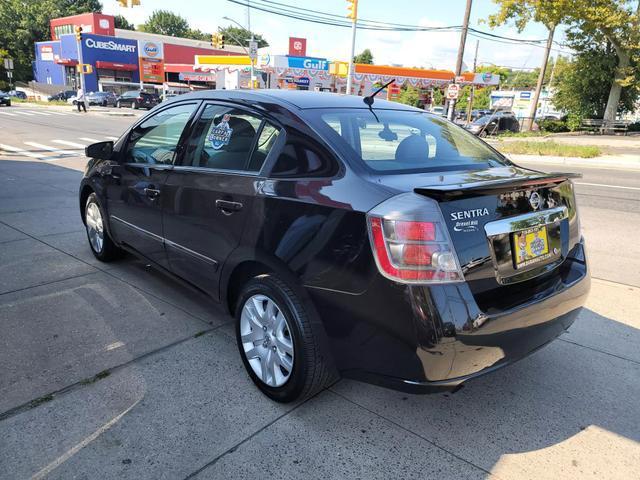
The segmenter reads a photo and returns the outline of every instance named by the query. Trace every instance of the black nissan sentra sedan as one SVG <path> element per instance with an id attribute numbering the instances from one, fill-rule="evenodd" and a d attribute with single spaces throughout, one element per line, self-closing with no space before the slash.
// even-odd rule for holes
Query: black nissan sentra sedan
<path id="1" fill-rule="evenodd" d="M 514 362 L 550 342 L 572 324 L 586 298 L 590 283 L 571 175 L 542 173 L 515 165 L 478 138 L 446 120 L 411 107 L 373 98 L 298 91 L 207 91 L 180 96 L 158 106 L 132 126 L 118 141 L 98 143 L 85 148 L 89 160 L 79 191 L 80 208 L 91 249 L 99 260 L 110 261 L 126 250 L 215 299 L 234 316 L 239 353 L 252 380 L 271 399 L 286 402 L 312 395 L 341 375 L 409 392 L 428 392 L 458 388 L 464 381 Z"/>

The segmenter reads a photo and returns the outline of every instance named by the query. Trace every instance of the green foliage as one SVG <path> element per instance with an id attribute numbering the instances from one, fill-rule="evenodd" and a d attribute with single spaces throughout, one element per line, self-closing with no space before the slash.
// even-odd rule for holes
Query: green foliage
<path id="1" fill-rule="evenodd" d="M 582 122 L 583 118 L 581 115 L 569 113 L 566 120 L 567 126 L 570 131 L 578 131 L 581 127 Z"/>
<path id="2" fill-rule="evenodd" d="M 124 16 L 120 15 L 116 15 L 115 17 L 114 15 L 114 24 L 115 28 L 129 30 L 135 30 L 135 29 L 134 25 L 129 22 Z"/>
<path id="3" fill-rule="evenodd" d="M 185 34 L 185 38 L 188 38 L 196 40 L 211 42 L 211 34 L 209 33 L 204 32 L 200 31 L 202 30 L 189 28 L 186 32 Z"/>
<path id="4" fill-rule="evenodd" d="M 556 133 L 565 132 L 569 131 L 566 121 L 550 119 L 542 120 L 538 121 L 538 125 L 541 131 L 545 132 Z"/>
<path id="5" fill-rule="evenodd" d="M 246 29 L 230 25 L 219 30 L 223 34 L 224 38 L 225 44 L 230 45 L 236 45 L 248 47 L 248 43 L 251 37 L 251 32 Z M 263 37 L 263 36 L 254 32 L 254 40 L 258 42 L 258 48 L 269 46 L 268 42 Z"/>
<path id="6" fill-rule="evenodd" d="M 444 104 L 444 94 L 442 90 L 436 87 L 433 91 L 433 97 L 432 101 L 434 106 L 440 106 Z"/>
<path id="7" fill-rule="evenodd" d="M 190 28 L 188 22 L 184 17 L 165 10 L 155 10 L 144 24 L 140 25 L 139 28 L 143 32 L 159 34 L 177 37 L 184 37 Z"/>
<path id="8" fill-rule="evenodd" d="M 550 156 L 575 157 L 586 158 L 591 158 L 600 156 L 602 152 L 599 147 L 593 146 L 575 145 L 559 143 L 550 140 L 542 141 L 511 141 L 501 143 L 497 148 L 503 153 Z"/>
<path id="9" fill-rule="evenodd" d="M 368 48 L 364 50 L 359 54 L 354 57 L 354 62 L 356 63 L 367 64 L 373 64 L 374 57 L 370 49 L 368 49 Z"/>
<path id="10" fill-rule="evenodd" d="M 34 42 L 50 40 L 50 19 L 55 18 L 90 12 L 99 12 L 103 9 L 101 3 L 97 0 L 41 0 L 37 1 L 11 0 L 0 0 L 0 44 L 7 52 L 7 56 L 14 60 L 14 81 L 26 81 L 32 79 L 32 62 L 34 58 Z"/>
<path id="11" fill-rule="evenodd" d="M 420 96 L 420 91 L 416 88 L 409 85 L 403 85 L 397 100 L 398 102 L 416 107 L 422 107 L 423 103 Z"/>

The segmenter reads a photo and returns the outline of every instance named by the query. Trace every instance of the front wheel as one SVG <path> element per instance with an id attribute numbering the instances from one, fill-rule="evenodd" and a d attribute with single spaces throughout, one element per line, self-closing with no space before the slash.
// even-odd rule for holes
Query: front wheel
<path id="1" fill-rule="evenodd" d="M 335 376 L 335 371 L 332 366 L 320 335 L 321 325 L 313 323 L 311 316 L 299 298 L 289 286 L 273 275 L 264 274 L 254 278 L 246 284 L 241 293 L 236 309 L 236 334 L 238 346 L 244 365 L 251 379 L 262 392 L 272 399 L 279 402 L 288 402 L 309 397 L 326 387 Z"/>
<path id="2" fill-rule="evenodd" d="M 87 200 L 85 210 L 85 223 L 87 235 L 92 252 L 96 258 L 104 262 L 108 262 L 120 257 L 122 252 L 113 241 L 110 236 L 104 225 L 104 221 L 105 217 L 103 208 L 101 206 L 95 193 L 91 193 Z"/>
<path id="3" fill-rule="evenodd" d="M 121 104 L 120 101 L 117 101 L 116 103 L 116 107 L 119 108 L 121 108 Z"/>

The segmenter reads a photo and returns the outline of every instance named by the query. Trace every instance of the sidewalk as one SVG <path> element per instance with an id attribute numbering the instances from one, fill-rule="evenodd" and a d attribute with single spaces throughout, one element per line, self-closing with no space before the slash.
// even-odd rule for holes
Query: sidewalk
<path id="1" fill-rule="evenodd" d="M 123 116 L 140 117 L 143 111 L 124 108 L 119 109 L 114 107 L 87 106 L 87 113 L 109 116 Z M 59 105 L 55 104 L 49 105 L 39 103 L 23 102 L 18 103 L 13 103 L 12 108 L 26 108 L 53 109 L 59 111 L 68 112 L 70 111 L 77 112 L 77 107 L 71 104 L 65 105 Z"/>

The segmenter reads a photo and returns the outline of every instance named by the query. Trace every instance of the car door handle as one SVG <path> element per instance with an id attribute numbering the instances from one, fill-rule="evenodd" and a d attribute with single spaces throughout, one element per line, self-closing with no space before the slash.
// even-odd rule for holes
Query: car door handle
<path id="1" fill-rule="evenodd" d="M 239 202 L 218 199 L 215 203 L 216 207 L 224 213 L 224 214 L 229 215 L 235 212 L 239 211 L 243 208 L 243 204 Z"/>
<path id="2" fill-rule="evenodd" d="M 150 188 L 148 187 L 143 189 L 144 193 L 150 198 L 153 199 L 157 198 L 160 194 L 161 193 L 160 190 L 154 188 Z"/>

